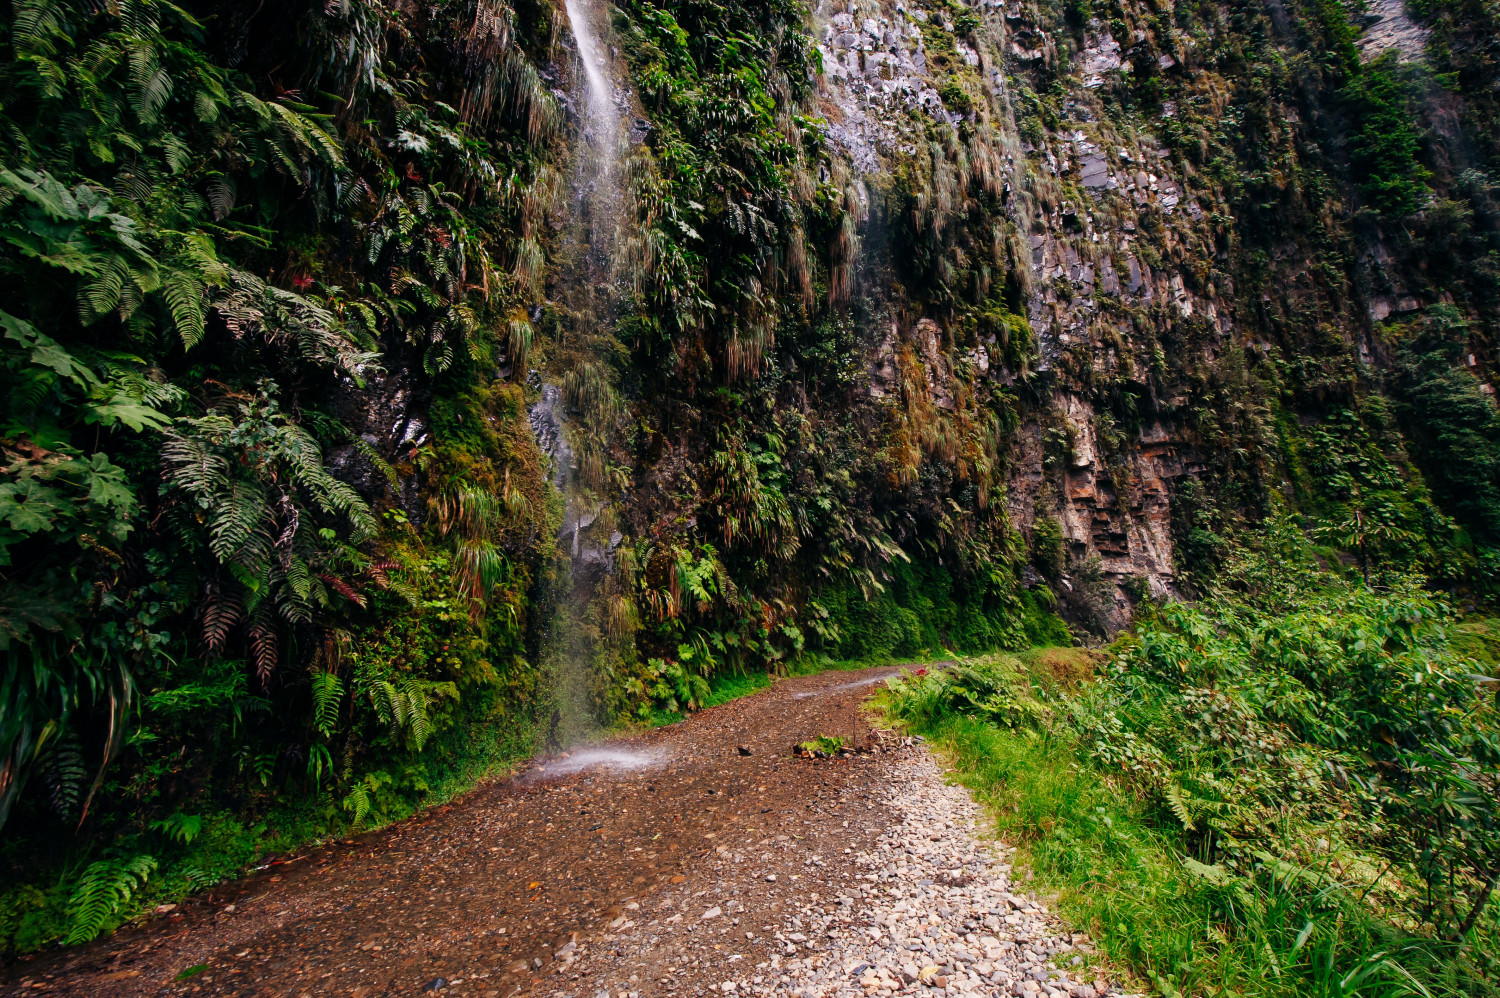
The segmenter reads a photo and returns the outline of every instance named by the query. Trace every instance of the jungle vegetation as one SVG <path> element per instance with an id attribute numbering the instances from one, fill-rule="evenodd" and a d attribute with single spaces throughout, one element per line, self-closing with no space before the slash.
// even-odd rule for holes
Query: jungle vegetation
<path id="1" fill-rule="evenodd" d="M 1453 607 L 1414 579 L 1393 574 L 1367 584 L 1357 566 L 1329 572 L 1300 531 L 1282 519 L 1256 551 L 1235 557 L 1197 604 L 1165 603 L 1139 614 L 1136 628 L 1090 661 L 1049 653 L 970 659 L 951 671 L 907 675 L 886 694 L 889 714 L 944 746 L 968 781 L 994 808 L 1004 837 L 1022 844 L 1030 870 L 1059 895 L 1064 913 L 1093 932 L 1107 954 L 1134 968 L 1162 994 L 1493 994 L 1496 969 L 1494 889 L 1500 865 L 1497 711 L 1492 686 L 1500 639 L 1493 620 L 1461 622 Z"/>
<path id="2" fill-rule="evenodd" d="M 578 260 L 573 172 L 578 143 L 565 17 L 546 0 L 265 0 L 8 0 L 0 17 L 0 328 L 0 870 L 0 946 L 7 954 L 92 938 L 156 901 L 213 885 L 270 851 L 409 814 L 546 742 L 554 709 L 546 656 L 559 626 L 579 635 L 600 724 L 649 724 L 794 667 L 1105 640 L 1119 625 L 1119 600 L 1140 605 L 1146 620 L 1095 697 L 1145 669 L 1160 716 L 1125 717 L 1112 737 L 1145 737 L 1222 678 L 1247 725 L 1272 725 L 1303 767 L 1375 751 L 1400 713 L 1405 751 L 1476 752 L 1491 719 L 1455 678 L 1442 740 L 1392 676 L 1429 651 L 1453 668 L 1437 628 L 1493 605 L 1500 571 L 1500 422 L 1490 385 L 1500 283 L 1496 15 L 1490 0 L 1412 4 L 1432 33 L 1426 65 L 1359 58 L 1355 12 L 1332 0 L 1256 8 L 1213 3 L 1032 5 L 1057 36 L 1060 56 L 1007 76 L 1007 99 L 991 98 L 954 47 L 999 17 L 951 0 L 923 3 L 944 108 L 886 177 L 858 178 L 830 140 L 808 7 L 794 0 L 623 0 L 607 16 L 638 121 L 623 166 L 617 269 L 598 275 Z M 1096 97 L 1112 120 L 1159 130 L 1176 163 L 1216 200 L 1214 246 L 1178 251 L 1196 288 L 1226 287 L 1240 302 L 1234 338 L 1154 305 L 1116 316 L 1141 364 L 1112 370 L 1033 325 L 1027 300 L 1038 291 L 1009 163 L 1061 128 L 1075 98 L 1067 61 L 1097 20 L 1121 38 L 1192 40 L 1193 69 L 1162 70 L 1146 39 Z M 1073 443 L 1053 403 L 1062 390 L 1090 399 L 1115 475 L 1150 419 L 1177 424 L 1203 469 L 1173 485 L 1172 525 L 1181 595 L 1207 597 L 1198 609 L 1161 607 L 1107 577 L 1041 504 L 1023 532 L 1008 501 L 1022 445 L 1039 439 L 1048 476 L 1060 479 Z M 1160 770 L 1130 786 L 1171 844 L 1220 874 L 1226 925 L 1261 874 L 1224 844 L 1248 817 L 1166 819 L 1167 773 L 1188 773 L 1206 815 L 1233 752 L 1205 734 L 1203 744 L 1162 744 Z M 1414 885 L 1436 869 L 1369 828 L 1376 803 L 1340 786 L 1326 791 L 1354 816 L 1348 854 L 1409 864 L 1375 914 L 1433 938 L 1479 932 L 1476 858 L 1418 903 Z M 1316 668 L 1375 670 L 1401 702 L 1344 704 L 1321 677 L 1277 659 L 1273 707 L 1245 691 L 1261 681 L 1256 628 L 1270 620 L 1311 641 L 1317 601 L 1349 598 L 1356 610 Z M 1294 593 L 1213 597 L 1236 572 L 1230 556 L 1284 520 L 1302 538 Z M 560 386 L 578 463 L 566 501 L 527 420 L 543 383 Z M 1378 243 L 1423 305 L 1365 321 L 1356 260 Z M 568 501 L 598 512 L 591 535 L 611 550 L 608 572 L 578 571 L 559 537 Z M 1148 651 L 1186 628 L 1194 648 L 1179 682 Z M 1308 691 L 1358 715 L 1339 735 L 1307 703 Z M 890 368 L 874 393 L 870 356 L 889 340 Z M 964 385 L 949 399 L 929 391 L 939 367 Z M 1493 816 L 1493 758 L 1479 784 Z M 1286 777 L 1278 755 L 1257 794 Z M 1299 813 L 1290 846 L 1321 818 Z"/>

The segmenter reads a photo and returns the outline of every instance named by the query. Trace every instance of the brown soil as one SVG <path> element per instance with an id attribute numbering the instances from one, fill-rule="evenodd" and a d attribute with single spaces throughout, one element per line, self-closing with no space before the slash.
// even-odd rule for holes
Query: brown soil
<path id="1" fill-rule="evenodd" d="M 841 868 L 880 831 L 874 801 L 896 740 L 873 731 L 859 708 L 890 668 L 788 679 L 761 693 L 698 714 L 680 723 L 608 744 L 608 748 L 651 755 L 655 763 L 631 770 L 595 766 L 567 774 L 548 761 L 397 826 L 307 855 L 184 904 L 169 915 L 84 948 L 20 962 L 0 984 L 0 994 L 141 995 L 149 994 L 370 996 L 439 990 L 478 995 L 696 992 L 722 978 L 721 960 L 760 962 L 785 945 L 760 935 L 849 872 Z M 703 925 L 690 947 L 619 947 L 614 930 L 675 906 L 684 918 Z M 792 745 L 821 734 L 841 736 L 873 751 L 832 759 L 795 758 Z M 722 919 L 700 921 L 713 905 L 726 908 Z"/>

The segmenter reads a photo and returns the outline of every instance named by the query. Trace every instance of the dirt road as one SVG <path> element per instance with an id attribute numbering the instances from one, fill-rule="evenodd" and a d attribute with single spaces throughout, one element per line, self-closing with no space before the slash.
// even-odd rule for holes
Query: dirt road
<path id="1" fill-rule="evenodd" d="M 344 846 L 335 846 L 184 905 L 172 915 L 62 958 L 46 957 L 16 966 L 4 993 L 99 995 L 181 994 L 368 995 L 415 993 L 441 980 L 478 993 L 546 992 L 553 987 L 556 949 L 601 933 L 630 904 L 664 886 L 690 886 L 711 878 L 718 852 L 767 835 L 792 834 L 838 852 L 862 831 L 858 819 L 845 828 L 840 791 L 878 782 L 881 755 L 818 761 L 791 758 L 791 744 L 821 734 L 868 739 L 871 730 L 858 709 L 878 681 L 896 669 L 793 678 L 752 697 L 699 713 L 681 723 L 610 744 L 617 758 L 545 760 L 510 780 L 491 784 L 450 805 Z M 768 894 L 785 897 L 811 888 L 818 875 L 797 869 L 783 875 Z"/>
<path id="2" fill-rule="evenodd" d="M 14 967 L 0 994 L 348 996 L 354 998 L 439 992 L 501 998 L 535 994 L 601 998 L 707 994 L 778 995 L 975 994 L 1043 998 L 1100 998 L 1110 992 L 1085 964 L 1086 940 L 1066 933 L 1033 897 L 1011 893 L 1004 851 L 983 842 L 979 812 L 962 789 L 945 785 L 925 747 L 871 729 L 860 706 L 893 668 L 796 678 L 662 729 L 533 765 L 515 777 L 486 786 L 449 806 L 215 891 L 162 918 L 79 951 L 49 955 Z M 792 745 L 819 735 L 840 736 L 870 751 L 831 759 L 795 758 Z"/>

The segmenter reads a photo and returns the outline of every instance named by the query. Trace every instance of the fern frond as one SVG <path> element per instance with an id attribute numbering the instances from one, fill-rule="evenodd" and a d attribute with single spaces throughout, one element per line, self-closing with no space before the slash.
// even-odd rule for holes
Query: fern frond
<path id="1" fill-rule="evenodd" d="M 326 573 L 318 573 L 318 577 L 322 579 L 327 585 L 346 599 L 362 608 L 366 606 L 366 599 L 346 581 Z"/>
<path id="2" fill-rule="evenodd" d="M 77 807 L 87 773 L 77 732 L 67 727 L 51 742 L 43 756 L 38 761 L 45 775 L 50 803 L 55 814 L 62 819 L 67 819 Z"/>
<path id="3" fill-rule="evenodd" d="M 84 325 L 90 325 L 119 306 L 130 274 L 130 267 L 123 258 L 117 256 L 109 259 L 106 265 L 90 280 L 79 287 L 79 318 Z"/>
<path id="4" fill-rule="evenodd" d="M 195 498 L 201 506 L 206 506 L 208 497 L 227 488 L 229 464 L 226 458 L 210 450 L 205 439 L 197 435 L 190 436 L 169 428 L 164 434 L 162 449 L 163 460 L 167 467 L 167 478 L 171 487 L 185 491 Z"/>
<path id="5" fill-rule="evenodd" d="M 362 782 L 353 786 L 342 802 L 344 810 L 353 814 L 352 825 L 359 826 L 371 810 L 371 799 L 368 791 Z"/>
<path id="6" fill-rule="evenodd" d="M 386 480 L 393 491 L 400 491 L 400 480 L 397 472 L 379 453 L 373 446 L 361 437 L 354 437 L 351 444 L 357 452 L 366 458 L 371 464 Z"/>
<path id="7" fill-rule="evenodd" d="M 214 555 L 222 562 L 228 562 L 252 541 L 258 527 L 263 527 L 266 516 L 266 499 L 264 491 L 258 484 L 244 481 L 234 481 L 219 495 L 210 513 L 209 546 Z"/>
<path id="8" fill-rule="evenodd" d="M 250 635 L 252 652 L 258 677 L 264 684 L 274 671 L 278 662 L 278 637 L 273 623 L 263 616 L 251 625 Z"/>
<path id="9" fill-rule="evenodd" d="M 48 56 L 57 54 L 56 40 L 68 40 L 62 7 L 53 0 L 17 0 L 13 5 L 11 33 L 13 45 L 17 53 L 29 56 Z"/>
<path id="10" fill-rule="evenodd" d="M 185 349 L 192 349 L 204 336 L 205 322 L 203 301 L 204 285 L 196 276 L 182 271 L 172 271 L 164 281 L 162 291 L 177 330 Z"/>
<path id="11" fill-rule="evenodd" d="M 1182 824 L 1185 830 L 1190 831 L 1194 830 L 1195 824 L 1189 808 L 1190 797 L 1186 795 L 1182 788 L 1174 783 L 1167 786 L 1164 791 L 1164 795 L 1170 807 L 1174 814 Z"/>
<path id="12" fill-rule="evenodd" d="M 314 711 L 314 726 L 327 738 L 331 738 L 337 726 L 339 709 L 344 691 L 343 682 L 336 673 L 326 672 L 313 676 L 311 683 Z"/>
<path id="13" fill-rule="evenodd" d="M 99 935 L 111 918 L 121 911 L 155 871 L 157 864 L 152 856 L 140 855 L 127 860 L 100 860 L 90 864 L 79 878 L 67 906 L 70 923 L 66 944 L 73 945 L 90 941 Z"/>
<path id="14" fill-rule="evenodd" d="M 305 602 L 309 598 L 311 583 L 311 575 L 305 562 L 299 557 L 291 556 L 284 567 L 284 571 L 287 582 L 300 599 Z"/>
<path id="15" fill-rule="evenodd" d="M 205 648 L 212 656 L 221 653 L 234 626 L 243 619 L 244 608 L 240 600 L 221 594 L 216 587 L 206 597 L 202 617 L 202 635 Z"/>
<path id="16" fill-rule="evenodd" d="M 156 47 L 148 43 L 138 43 L 130 49 L 130 102 L 141 123 L 149 125 L 155 122 L 173 92 L 173 83 L 170 76 L 161 65 Z"/>

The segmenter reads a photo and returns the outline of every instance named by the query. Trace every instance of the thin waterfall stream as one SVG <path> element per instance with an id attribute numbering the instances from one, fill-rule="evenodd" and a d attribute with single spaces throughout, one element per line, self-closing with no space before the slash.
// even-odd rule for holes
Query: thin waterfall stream
<path id="1" fill-rule="evenodd" d="M 565 7 L 577 57 L 571 87 L 577 123 L 571 195 L 562 218 L 559 276 L 550 288 L 548 308 L 558 316 L 558 337 L 541 372 L 541 398 L 531 409 L 531 422 L 540 447 L 553 461 L 553 486 L 563 495 L 564 512 L 557 536 L 557 577 L 551 584 L 553 610 L 541 653 L 553 702 L 544 738 L 554 750 L 591 740 L 598 730 L 597 666 L 598 628 L 588 626 L 589 603 L 602 576 L 613 569 L 612 547 L 606 537 L 589 537 L 607 503 L 584 470 L 592 447 L 596 453 L 606 435 L 603 427 L 587 425 L 588 416 L 566 386 L 586 382 L 589 369 L 599 370 L 594 344 L 612 330 L 614 259 L 619 230 L 623 108 L 628 104 L 625 92 L 615 81 L 605 37 L 607 22 L 602 8 L 592 0 L 566 0 Z"/>
<path id="2" fill-rule="evenodd" d="M 587 121 L 584 132 L 587 143 L 595 148 L 595 162 L 600 173 L 608 177 L 614 176 L 618 150 L 620 116 L 614 87 L 608 76 L 605 55 L 596 33 L 592 10 L 587 7 L 584 0 L 566 0 L 565 6 L 587 85 Z"/>

